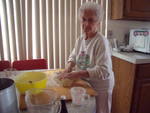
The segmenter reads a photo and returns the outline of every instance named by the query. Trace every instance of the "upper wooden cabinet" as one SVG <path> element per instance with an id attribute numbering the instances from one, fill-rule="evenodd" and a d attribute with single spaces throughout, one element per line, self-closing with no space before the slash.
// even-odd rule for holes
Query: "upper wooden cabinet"
<path id="1" fill-rule="evenodd" d="M 111 18 L 114 19 L 119 19 L 134 20 L 150 20 L 150 0 L 111 0 Z"/>

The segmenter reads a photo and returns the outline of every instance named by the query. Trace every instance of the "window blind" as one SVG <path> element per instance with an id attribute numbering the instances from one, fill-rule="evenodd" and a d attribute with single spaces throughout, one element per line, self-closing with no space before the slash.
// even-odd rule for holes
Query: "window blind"
<path id="1" fill-rule="evenodd" d="M 29 59 L 44 58 L 48 60 L 48 67 L 56 69 L 57 68 L 64 68 L 67 61 L 68 57 L 74 46 L 76 39 L 81 35 L 82 31 L 78 17 L 78 9 L 84 2 L 91 1 L 98 3 L 103 7 L 105 11 L 105 15 L 103 21 L 100 26 L 101 32 L 106 35 L 107 23 L 107 10 L 108 0 L 0 0 L 0 20 L 1 24 L 0 35 L 0 60 L 8 60 L 12 61 L 16 60 Z"/>

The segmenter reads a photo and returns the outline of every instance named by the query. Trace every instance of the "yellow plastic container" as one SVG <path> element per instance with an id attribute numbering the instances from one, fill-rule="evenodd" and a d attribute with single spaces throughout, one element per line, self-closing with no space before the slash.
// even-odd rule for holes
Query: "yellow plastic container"
<path id="1" fill-rule="evenodd" d="M 16 86 L 18 90 L 21 94 L 25 93 L 25 91 L 33 88 L 46 88 L 47 80 L 48 80 L 46 74 L 41 72 L 25 72 L 21 74 L 16 76 L 15 81 Z"/>

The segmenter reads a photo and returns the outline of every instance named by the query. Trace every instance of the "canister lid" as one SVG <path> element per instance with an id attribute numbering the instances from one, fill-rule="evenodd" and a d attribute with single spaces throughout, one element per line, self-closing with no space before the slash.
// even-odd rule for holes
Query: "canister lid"
<path id="1" fill-rule="evenodd" d="M 0 91 L 9 87 L 14 84 L 14 81 L 12 79 L 6 78 L 0 78 Z"/>

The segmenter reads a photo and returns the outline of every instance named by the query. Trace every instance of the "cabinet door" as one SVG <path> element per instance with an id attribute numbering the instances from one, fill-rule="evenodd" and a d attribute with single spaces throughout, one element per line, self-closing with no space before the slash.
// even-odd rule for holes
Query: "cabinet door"
<path id="1" fill-rule="evenodd" d="M 132 106 L 131 113 L 150 113 L 150 79 L 148 80 L 141 80 L 137 81 L 137 83 L 134 91 L 133 100 Z"/>
<path id="2" fill-rule="evenodd" d="M 150 20 L 150 0 L 126 0 L 125 9 L 125 16 L 128 18 L 133 18 L 141 20 L 143 19 L 144 20 Z"/>
<path id="3" fill-rule="evenodd" d="M 116 57 L 112 57 L 113 66 L 113 70 L 115 74 L 115 86 L 113 92 L 112 109 L 112 113 L 129 113 L 130 111 L 131 102 L 132 98 L 132 94 L 134 82 L 135 65 L 126 61 L 123 60 Z"/>
<path id="4" fill-rule="evenodd" d="M 150 79 L 150 64 L 148 63 L 146 64 L 138 64 L 137 67 L 136 74 L 139 80 L 140 79 Z"/>
<path id="5" fill-rule="evenodd" d="M 111 15 L 112 19 L 124 19 L 139 20 L 150 20 L 150 0 L 112 0 L 111 3 Z"/>

